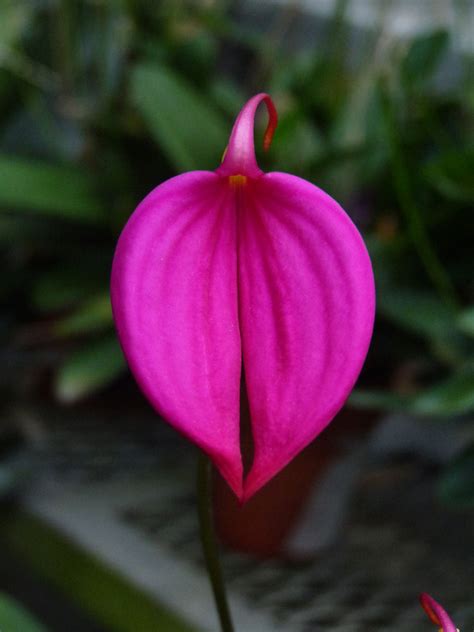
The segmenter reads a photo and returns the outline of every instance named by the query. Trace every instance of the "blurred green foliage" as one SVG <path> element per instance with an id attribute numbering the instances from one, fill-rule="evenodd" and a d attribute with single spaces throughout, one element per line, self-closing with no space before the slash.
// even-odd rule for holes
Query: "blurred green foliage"
<path id="1" fill-rule="evenodd" d="M 6 594 L 0 593 L 0 628 L 6 632 L 10 631 L 25 632 L 46 632 L 46 628 L 38 622 L 18 603 Z"/>
<path id="2" fill-rule="evenodd" d="M 12 396 L 24 395 L 24 375 L 29 371 L 50 374 L 53 391 L 60 400 L 71 402 L 93 393 L 123 374 L 125 365 L 114 336 L 108 296 L 109 272 L 115 241 L 127 217 L 148 191 L 167 178 L 183 170 L 214 168 L 219 164 L 233 120 L 246 97 L 262 89 L 273 94 L 281 120 L 269 155 L 260 159 L 266 169 L 289 170 L 321 186 L 344 205 L 365 236 L 375 268 L 378 292 L 378 320 L 366 369 L 350 401 L 356 406 L 452 417 L 474 413 L 474 291 L 472 266 L 474 178 L 474 82 L 471 58 L 457 49 L 447 31 L 424 34 L 409 42 L 390 39 L 383 28 L 361 36 L 355 55 L 342 4 L 322 36 L 295 51 L 285 41 L 297 11 L 270 8 L 262 32 L 239 16 L 238 2 L 149 2 L 142 0 L 33 2 L 4 0 L 0 8 L 0 260 L 2 264 L 0 334 L 9 371 L 2 387 Z M 472 472 L 472 450 L 447 473 L 441 492 L 466 501 L 465 473 Z"/>

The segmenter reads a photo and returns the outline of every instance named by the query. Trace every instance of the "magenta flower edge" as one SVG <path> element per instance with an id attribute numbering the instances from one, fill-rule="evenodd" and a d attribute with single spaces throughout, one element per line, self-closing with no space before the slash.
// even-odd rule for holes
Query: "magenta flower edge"
<path id="1" fill-rule="evenodd" d="M 113 263 L 111 293 L 114 318 L 124 354 L 140 388 L 153 406 L 168 422 L 207 453 L 240 500 L 247 500 L 277 473 L 327 426 L 346 400 L 361 370 L 372 334 L 375 301 L 374 282 L 370 260 L 360 234 L 342 208 L 323 191 L 303 179 L 284 173 L 263 173 L 256 162 L 253 136 L 255 111 L 262 100 L 266 103 L 270 119 L 263 145 L 269 146 L 276 123 L 276 111 L 268 94 L 258 94 L 247 102 L 236 120 L 222 164 L 213 172 L 196 170 L 173 178 L 156 187 L 135 210 L 120 236 Z M 240 445 L 239 408 L 241 374 L 245 374 L 255 454 L 250 470 L 244 478 Z"/>

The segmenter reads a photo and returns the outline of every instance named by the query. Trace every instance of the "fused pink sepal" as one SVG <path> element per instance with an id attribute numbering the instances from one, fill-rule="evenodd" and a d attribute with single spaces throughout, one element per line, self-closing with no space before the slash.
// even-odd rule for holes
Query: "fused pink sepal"
<path id="1" fill-rule="evenodd" d="M 441 632 L 458 632 L 458 631 L 445 609 L 427 593 L 422 593 L 420 596 L 420 602 L 431 621 L 435 624 L 441 627 Z"/>
<path id="2" fill-rule="evenodd" d="M 243 187 L 238 217 L 239 309 L 243 356 L 254 443 L 254 461 L 244 485 L 245 498 L 250 497 L 279 471 L 323 430 L 343 405 L 354 385 L 363 364 L 372 334 L 375 297 L 373 276 L 369 257 L 358 231 L 340 206 L 325 193 L 305 180 L 283 173 L 268 173 Z"/>
<path id="3" fill-rule="evenodd" d="M 268 94 L 258 94 L 245 105 L 235 123 L 223 163 L 215 172 L 193 172 L 168 180 L 144 199 L 127 224 L 117 245 L 112 274 L 112 308 L 123 350 L 137 381 L 150 402 L 171 424 L 207 452 L 240 500 L 247 500 L 325 428 L 346 400 L 362 367 L 372 333 L 375 298 L 372 269 L 367 251 L 356 228 L 338 204 L 318 188 L 297 177 L 281 173 L 264 174 L 256 164 L 252 128 L 257 106 L 264 100 L 270 113 L 265 140 L 268 147 L 276 124 L 276 112 Z M 242 358 L 250 406 L 255 452 L 251 470 L 243 482 L 239 435 L 239 392 Z"/>
<path id="4" fill-rule="evenodd" d="M 239 438 L 239 408 L 241 361 L 241 349 L 237 309 L 236 226 L 232 192 L 225 181 L 212 172 L 190 172 L 171 179 L 154 189 L 141 203 L 128 222 L 119 239 L 112 267 L 111 298 L 115 323 L 124 353 L 137 382 L 152 405 L 170 423 L 209 455 L 238 496 L 242 495 L 242 469 Z"/>

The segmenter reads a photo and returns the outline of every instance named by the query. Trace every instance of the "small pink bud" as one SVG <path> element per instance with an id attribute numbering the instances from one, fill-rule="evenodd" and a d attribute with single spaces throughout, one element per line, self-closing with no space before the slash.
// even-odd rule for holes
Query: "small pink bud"
<path id="1" fill-rule="evenodd" d="M 440 626 L 440 632 L 460 632 L 455 626 L 448 614 L 441 605 L 437 602 L 427 593 L 422 593 L 420 596 L 420 601 L 422 606 L 430 619 L 435 625 Z"/>

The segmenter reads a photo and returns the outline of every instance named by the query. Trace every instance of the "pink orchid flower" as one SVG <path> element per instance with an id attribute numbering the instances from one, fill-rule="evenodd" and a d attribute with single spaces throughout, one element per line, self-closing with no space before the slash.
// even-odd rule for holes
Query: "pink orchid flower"
<path id="1" fill-rule="evenodd" d="M 124 354 L 140 388 L 153 406 L 168 422 L 207 453 L 240 500 L 244 502 L 276 474 L 329 424 L 346 400 L 361 370 L 372 334 L 375 298 L 371 263 L 360 234 L 342 208 L 321 189 L 291 174 L 262 172 L 256 161 L 253 136 L 255 112 L 264 101 L 270 115 L 263 146 L 268 149 L 278 120 L 271 97 L 262 93 L 250 99 L 237 117 L 222 164 L 214 172 L 194 171 L 174 177 L 155 188 L 138 206 L 120 236 L 113 263 L 111 292 L 114 317 Z M 250 471 L 244 476 L 240 443 L 240 384 L 243 373 L 249 400 L 254 453 Z"/>
<path id="2" fill-rule="evenodd" d="M 421 604 L 431 621 L 438 626 L 440 626 L 440 632 L 460 632 L 455 626 L 448 614 L 441 605 L 434 600 L 428 593 L 422 593 L 420 596 L 420 600 Z"/>

